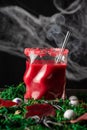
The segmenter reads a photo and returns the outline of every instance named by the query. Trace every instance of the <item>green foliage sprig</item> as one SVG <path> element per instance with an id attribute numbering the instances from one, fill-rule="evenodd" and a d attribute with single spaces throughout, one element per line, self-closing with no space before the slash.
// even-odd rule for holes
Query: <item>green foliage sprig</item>
<path id="1" fill-rule="evenodd" d="M 7 99 L 12 100 L 17 97 L 21 98 L 23 101 L 23 102 L 20 106 L 12 107 L 8 108 L 0 106 L 0 130 L 50 130 L 50 129 L 43 125 L 39 123 L 38 125 L 38 123 L 36 124 L 35 120 L 34 120 L 30 118 L 25 119 L 27 118 L 25 118 L 26 110 L 26 105 L 31 105 L 37 103 L 43 103 L 44 101 L 44 99 L 37 100 L 31 99 L 30 98 L 26 104 L 24 101 L 25 86 L 24 83 L 22 83 L 20 84 L 16 86 L 12 85 L 13 86 L 9 86 L 1 92 L 0 93 L 0 98 L 2 98 L 7 100 L 9 100 Z M 60 122 L 65 121 L 62 126 L 54 126 L 54 129 L 52 130 L 61 130 L 59 129 L 66 130 L 87 130 L 87 123 L 77 123 L 75 124 L 67 123 L 67 119 L 64 119 L 63 115 L 66 110 L 68 109 L 72 109 L 77 113 L 77 117 L 78 117 L 83 114 L 87 112 L 87 109 L 85 109 L 82 107 L 82 103 L 81 103 L 77 106 L 71 106 L 69 105 L 69 101 L 68 99 L 64 100 L 60 99 L 59 98 L 58 103 L 64 110 L 64 111 L 58 110 L 56 110 L 56 116 L 52 118 L 56 119 L 55 120 L 55 121 Z M 83 96 L 81 95 L 80 95 L 80 100 L 83 99 L 81 100 L 87 99 L 87 94 Z M 18 109 L 20 112 L 19 114 L 15 114 L 15 113 Z M 87 102 L 84 103 L 87 105 Z M 86 95 L 86 97 L 85 99 L 84 96 L 85 98 Z M 49 102 L 50 104 L 50 101 Z"/>

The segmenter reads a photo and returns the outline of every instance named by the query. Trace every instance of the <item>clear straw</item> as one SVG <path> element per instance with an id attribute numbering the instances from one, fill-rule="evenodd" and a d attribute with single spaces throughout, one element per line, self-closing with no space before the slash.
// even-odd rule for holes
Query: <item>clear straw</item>
<path id="1" fill-rule="evenodd" d="M 70 34 L 70 32 L 68 30 L 63 43 L 60 51 L 58 56 L 56 60 L 56 64 L 58 62 L 61 62 L 62 57 L 62 53 L 64 50 L 68 41 Z"/>

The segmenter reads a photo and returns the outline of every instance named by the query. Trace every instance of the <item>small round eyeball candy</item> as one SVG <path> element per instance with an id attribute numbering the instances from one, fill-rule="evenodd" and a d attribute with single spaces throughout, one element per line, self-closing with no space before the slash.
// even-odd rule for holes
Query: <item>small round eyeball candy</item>
<path id="1" fill-rule="evenodd" d="M 67 110 L 66 110 L 64 114 L 64 118 L 70 119 L 74 119 L 76 115 L 74 111 L 70 109 L 69 109 Z"/>
<path id="2" fill-rule="evenodd" d="M 22 99 L 20 98 L 14 98 L 12 101 L 17 103 L 20 104 L 22 103 Z"/>
<path id="3" fill-rule="evenodd" d="M 70 96 L 69 99 L 70 100 L 69 104 L 73 106 L 77 106 L 79 103 L 79 101 L 77 97 L 75 96 Z"/>

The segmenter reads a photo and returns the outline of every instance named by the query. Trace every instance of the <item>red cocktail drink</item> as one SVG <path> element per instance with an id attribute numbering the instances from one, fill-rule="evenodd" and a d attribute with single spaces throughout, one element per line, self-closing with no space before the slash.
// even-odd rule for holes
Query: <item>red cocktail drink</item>
<path id="1" fill-rule="evenodd" d="M 43 49 L 39 48 L 26 48 L 24 51 L 24 53 L 28 58 L 26 62 L 26 69 L 23 79 L 24 77 L 24 82 L 26 86 L 26 92 L 24 96 L 25 99 L 33 98 L 36 99 L 40 99 L 44 97 L 46 99 L 50 99 L 61 98 L 65 89 L 66 78 L 66 74 L 67 58 L 68 51 L 66 48 L 62 53 L 62 58 L 60 62 L 56 62 L 61 49 L 57 48 L 47 48 Z"/>

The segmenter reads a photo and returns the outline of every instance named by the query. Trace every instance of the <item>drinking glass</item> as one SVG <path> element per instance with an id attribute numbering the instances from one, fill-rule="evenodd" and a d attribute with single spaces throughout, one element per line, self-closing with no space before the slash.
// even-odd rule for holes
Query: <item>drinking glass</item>
<path id="1" fill-rule="evenodd" d="M 26 62 L 26 67 L 25 72 L 23 78 L 26 88 L 26 93 L 25 91 L 24 98 L 27 99 L 32 99 L 30 98 L 37 99 L 41 99 L 43 98 L 49 100 L 58 98 L 62 98 L 62 95 L 65 95 L 66 76 L 67 59 L 68 53 L 69 52 L 68 49 L 64 49 L 62 52 L 61 56 L 61 60 L 59 62 L 58 59 L 59 54 L 60 56 L 61 48 L 25 48 L 24 51 L 24 53 L 27 59 Z"/>

